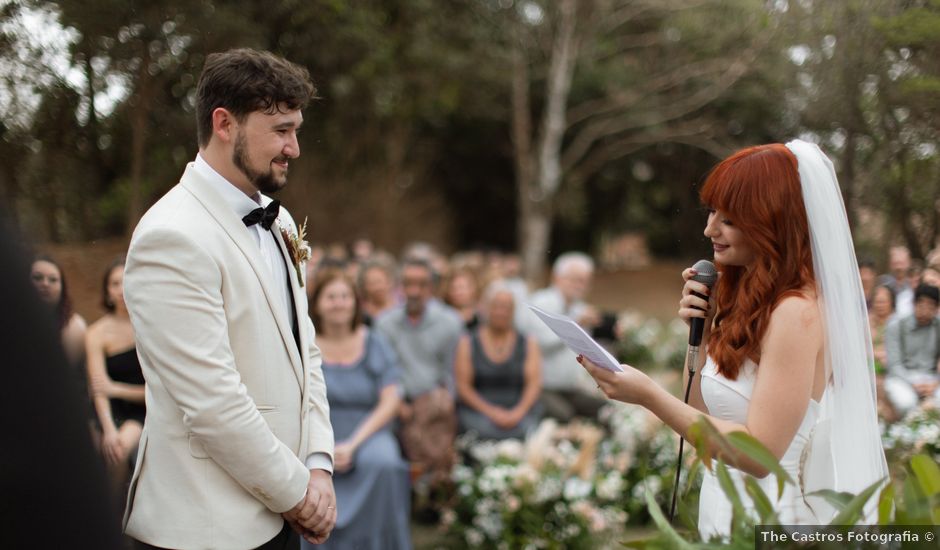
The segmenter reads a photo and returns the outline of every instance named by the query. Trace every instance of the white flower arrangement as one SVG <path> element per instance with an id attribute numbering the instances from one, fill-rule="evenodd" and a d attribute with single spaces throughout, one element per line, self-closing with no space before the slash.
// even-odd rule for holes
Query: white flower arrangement
<path id="1" fill-rule="evenodd" d="M 899 464 L 907 463 L 912 456 L 918 453 L 925 453 L 933 457 L 936 461 L 940 462 L 940 409 L 930 406 L 921 406 L 908 413 L 904 418 L 892 424 L 882 424 L 882 441 L 890 463 Z"/>
<path id="2" fill-rule="evenodd" d="M 627 523 L 635 513 L 638 520 L 645 520 L 645 493 L 651 490 L 660 502 L 667 502 L 678 442 L 670 430 L 638 407 L 607 405 L 601 414 L 614 433 L 606 434 L 593 424 L 579 423 L 561 425 L 546 419 L 525 442 L 510 440 L 500 442 L 478 441 L 465 435 L 458 439 L 458 447 L 471 463 L 454 466 L 451 477 L 457 488 L 455 500 L 442 517 L 442 525 L 454 540 L 471 547 L 543 548 L 557 546 L 576 549 L 616 547 Z M 651 471 L 653 463 L 662 471 Z M 638 499 L 633 493 L 641 491 Z"/>

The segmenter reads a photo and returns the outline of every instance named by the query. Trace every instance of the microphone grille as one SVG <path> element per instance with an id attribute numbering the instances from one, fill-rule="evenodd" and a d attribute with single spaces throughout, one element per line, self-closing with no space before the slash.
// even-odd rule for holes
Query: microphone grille
<path id="1" fill-rule="evenodd" d="M 706 285 L 707 287 L 711 288 L 717 280 L 717 270 L 712 262 L 703 259 L 695 263 L 693 267 L 698 273 L 691 278 L 695 281 Z"/>

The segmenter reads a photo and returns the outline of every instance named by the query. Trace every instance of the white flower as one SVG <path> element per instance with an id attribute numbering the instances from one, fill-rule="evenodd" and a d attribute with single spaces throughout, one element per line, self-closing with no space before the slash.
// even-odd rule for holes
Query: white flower
<path id="1" fill-rule="evenodd" d="M 521 461 L 523 458 L 525 450 L 523 443 L 516 439 L 505 439 L 496 444 L 496 454 L 500 457 L 515 461 Z"/>
<path id="2" fill-rule="evenodd" d="M 497 452 L 495 444 L 492 442 L 487 441 L 485 442 L 478 442 L 470 447 L 469 451 L 472 457 L 482 464 L 490 464 L 496 460 L 497 456 Z"/>
<path id="3" fill-rule="evenodd" d="M 476 547 L 480 545 L 484 542 L 484 537 L 482 533 L 476 529 L 470 528 L 465 533 L 465 537 L 468 543 L 472 547 Z"/>
<path id="4" fill-rule="evenodd" d="M 593 487 L 591 483 L 576 476 L 566 479 L 563 492 L 565 498 L 570 501 L 580 500 L 589 496 Z"/>
<path id="5" fill-rule="evenodd" d="M 657 476 L 652 476 L 645 479 L 645 486 L 648 491 L 653 494 L 658 494 L 661 488 L 662 484 L 661 478 Z"/>
<path id="6" fill-rule="evenodd" d="M 499 494 L 503 493 L 508 489 L 509 483 L 509 479 L 513 478 L 514 467 L 507 465 L 499 465 L 485 468 L 478 480 L 478 485 L 481 491 L 485 494 Z"/>
<path id="7" fill-rule="evenodd" d="M 940 439 L 940 426 L 934 424 L 923 427 L 920 431 L 920 436 L 922 441 L 926 442 L 935 441 Z"/>
<path id="8" fill-rule="evenodd" d="M 661 325 L 657 319 L 649 319 L 636 331 L 635 335 L 637 342 L 645 347 L 649 347 L 653 345 L 661 329 Z"/>
<path id="9" fill-rule="evenodd" d="M 632 310 L 622 312 L 619 316 L 618 322 L 623 331 L 633 331 L 642 325 L 644 317 L 640 312 Z"/>
<path id="10" fill-rule="evenodd" d="M 532 499 L 537 503 L 542 503 L 557 499 L 561 495 L 563 487 L 561 481 L 555 477 L 548 477 L 536 486 L 535 492 Z"/>
<path id="11" fill-rule="evenodd" d="M 485 515 L 477 516 L 472 523 L 491 539 L 496 540 L 500 538 L 503 533 L 504 526 L 501 516 L 497 513 L 489 513 Z"/>
<path id="12" fill-rule="evenodd" d="M 517 487 L 521 487 L 525 485 L 534 485 L 539 482 L 541 477 L 538 471 L 529 464 L 521 464 L 516 470 L 514 478 L 514 485 Z"/>
<path id="13" fill-rule="evenodd" d="M 625 524 L 629 516 L 625 511 L 615 506 L 611 506 L 602 509 L 602 512 L 610 525 L 615 526 L 621 526 Z"/>
<path id="14" fill-rule="evenodd" d="M 459 484 L 472 480 L 474 476 L 474 473 L 472 469 L 462 464 L 458 464 L 454 466 L 451 475 L 453 481 Z"/>
<path id="15" fill-rule="evenodd" d="M 615 471 L 611 471 L 601 479 L 597 486 L 596 491 L 598 497 L 607 500 L 615 500 L 619 499 L 622 493 L 624 485 L 623 479 L 619 472 Z"/>
<path id="16" fill-rule="evenodd" d="M 478 519 L 483 516 L 488 515 L 495 507 L 495 503 L 492 499 L 484 498 L 477 501 L 474 507 L 475 513 Z M 473 521 L 476 522 L 476 519 Z"/>

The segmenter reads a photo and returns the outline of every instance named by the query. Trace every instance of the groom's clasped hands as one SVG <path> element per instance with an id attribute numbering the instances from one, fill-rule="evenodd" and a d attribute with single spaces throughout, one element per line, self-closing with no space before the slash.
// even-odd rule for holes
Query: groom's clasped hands
<path id="1" fill-rule="evenodd" d="M 323 470 L 315 469 L 311 472 L 306 494 L 303 500 L 292 509 L 282 514 L 291 527 L 313 545 L 325 542 L 328 538 L 335 525 L 337 516 L 336 501 L 331 474 Z"/>

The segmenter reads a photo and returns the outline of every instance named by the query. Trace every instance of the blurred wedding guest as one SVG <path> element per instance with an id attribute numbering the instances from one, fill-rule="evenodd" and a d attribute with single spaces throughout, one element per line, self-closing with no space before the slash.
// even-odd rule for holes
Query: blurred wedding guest
<path id="1" fill-rule="evenodd" d="M 884 387 L 884 381 L 886 376 L 887 358 L 884 335 L 888 324 L 893 318 L 895 297 L 892 288 L 887 285 L 879 285 L 874 287 L 868 316 L 871 333 L 876 380 L 877 403 L 879 416 L 889 422 L 897 420 L 897 415 L 887 397 Z"/>
<path id="2" fill-rule="evenodd" d="M 911 267 L 908 272 L 908 280 L 910 283 L 912 288 L 916 288 L 920 283 L 925 267 L 926 267 L 923 261 L 919 260 L 912 260 Z"/>
<path id="3" fill-rule="evenodd" d="M 912 267 L 912 262 L 909 248 L 902 246 L 892 246 L 889 251 L 889 267 L 890 273 L 887 279 L 892 285 L 895 291 L 896 301 L 896 315 L 903 318 L 914 312 L 914 293 L 912 280 L 910 276 Z"/>
<path id="4" fill-rule="evenodd" d="M 940 239 L 937 240 L 938 245 L 931 249 L 925 256 L 925 261 L 928 266 L 940 266 Z"/>
<path id="5" fill-rule="evenodd" d="M 445 275 L 450 271 L 450 263 L 447 258 L 428 242 L 417 241 L 409 244 L 404 248 L 401 257 L 408 259 L 417 259 L 422 260 L 428 263 L 438 277 Z"/>
<path id="6" fill-rule="evenodd" d="M 870 308 L 876 284 L 877 284 L 877 273 L 874 261 L 867 259 L 859 260 L 859 272 L 862 284 L 862 289 L 866 298 L 866 302 L 869 308 Z"/>
<path id="7" fill-rule="evenodd" d="M 540 418 L 539 398 L 541 386 L 541 359 L 537 342 L 517 331 L 514 326 L 514 314 L 515 300 L 512 290 L 497 280 L 487 288 L 482 301 L 482 322 L 477 329 L 462 337 L 457 348 L 454 367 L 459 400 L 458 415 L 460 432 L 473 432 L 485 439 L 523 438 L 535 428 Z"/>
<path id="8" fill-rule="evenodd" d="M 406 456 L 420 476 L 416 489 L 421 493 L 448 481 L 454 457 L 453 443 L 456 432 L 456 419 L 453 391 L 453 355 L 463 328 L 461 320 L 453 310 L 439 301 L 432 299 L 437 281 L 436 274 L 428 263 L 421 259 L 408 258 L 401 264 L 400 277 L 405 303 L 395 307 L 377 319 L 375 327 L 392 345 L 400 361 L 405 401 L 400 408 L 401 442 Z"/>
<path id="9" fill-rule="evenodd" d="M 585 383 L 584 372 L 571 366 L 577 357 L 549 328 L 534 315 L 530 313 L 525 324 L 526 331 L 535 337 L 539 345 L 543 359 L 542 378 L 542 401 L 546 416 L 565 422 L 577 416 L 595 419 L 598 411 L 605 401 L 599 395 L 590 393 L 588 388 L 594 387 L 589 380 Z M 550 313 L 563 315 L 577 322 L 590 333 L 599 323 L 601 319 L 597 311 L 583 300 L 590 286 L 594 268 L 593 260 L 585 254 L 578 252 L 567 252 L 558 257 L 553 265 L 551 286 L 533 293 L 528 302 Z"/>
<path id="10" fill-rule="evenodd" d="M 354 240 L 350 247 L 352 259 L 353 258 L 362 263 L 369 261 L 372 257 L 375 251 L 375 247 L 373 243 L 369 238 L 361 237 Z"/>
<path id="11" fill-rule="evenodd" d="M 887 326 L 894 316 L 895 296 L 891 287 L 886 285 L 878 285 L 873 289 L 871 307 L 869 311 L 869 322 L 871 330 L 876 371 L 882 371 L 887 364 L 887 355 L 884 342 L 885 331 Z"/>
<path id="12" fill-rule="evenodd" d="M 915 305 L 913 315 L 899 316 L 888 325 L 885 335 L 885 345 L 887 353 L 887 369 L 888 375 L 885 381 L 885 392 L 895 411 L 902 416 L 917 406 L 921 400 L 940 398 L 940 376 L 937 371 L 940 367 L 940 321 L 937 317 L 940 300 L 940 292 L 937 287 L 926 285 L 919 285 L 915 291 Z"/>
<path id="13" fill-rule="evenodd" d="M 395 306 L 395 276 L 393 263 L 385 259 L 375 258 L 364 264 L 359 275 L 359 286 L 361 293 L 361 309 L 364 323 L 369 326 L 373 325 L 375 320 L 382 314 Z"/>
<path id="14" fill-rule="evenodd" d="M 356 258 L 351 256 L 345 263 L 344 267 L 344 271 L 349 278 L 354 281 L 358 281 L 361 271 L 362 267 L 362 263 Z"/>
<path id="15" fill-rule="evenodd" d="M 512 291 L 514 295 L 516 304 L 515 313 L 515 323 L 517 327 L 522 327 L 526 321 L 527 317 L 527 312 L 524 305 L 527 301 L 529 297 L 529 287 L 522 275 L 522 264 L 520 256 L 515 253 L 508 253 L 503 255 L 501 265 L 501 279 Z"/>
<path id="16" fill-rule="evenodd" d="M 144 376 L 137 356 L 134 332 L 125 303 L 123 290 L 124 268 L 124 258 L 118 258 L 105 271 L 102 288 L 102 304 L 107 313 L 90 326 L 86 335 L 86 365 L 91 395 L 101 430 L 100 450 L 119 490 L 124 491 L 122 486 L 128 475 L 131 455 L 135 453 L 140 439 L 146 413 Z"/>
<path id="17" fill-rule="evenodd" d="M 32 263 L 30 275 L 33 285 L 38 293 L 41 300 L 45 305 L 52 309 L 61 342 L 70 366 L 76 368 L 80 366 L 85 357 L 85 335 L 87 328 L 85 320 L 78 314 L 74 312 L 65 275 L 61 267 L 55 260 L 48 256 L 40 255 Z"/>
<path id="18" fill-rule="evenodd" d="M 5 364 L 22 368 L 7 368 L 4 384 L 0 384 L 0 447 L 2 451 L 0 515 L 3 525 L 0 531 L 0 549 L 20 549 L 70 547 L 109 550 L 122 548 L 116 508 L 110 498 L 104 469 L 94 450 L 86 422 L 86 405 L 63 352 L 61 332 L 55 328 L 58 312 L 49 308 L 49 299 L 38 297 L 30 280 L 34 267 L 18 244 L 21 240 L 0 209 L 0 263 L 0 303 L 8 314 L 0 317 L 0 346 L 4 351 Z"/>
<path id="19" fill-rule="evenodd" d="M 315 243 L 309 243 L 310 249 L 310 257 L 305 264 L 305 281 L 314 281 L 319 267 L 325 256 L 325 251 L 322 245 Z M 312 295 L 313 283 L 304 285 L 304 291 L 309 302 Z"/>
<path id="20" fill-rule="evenodd" d="M 332 242 L 325 248 L 325 258 L 327 258 L 345 263 L 349 258 L 349 252 L 345 244 L 341 242 Z"/>
<path id="21" fill-rule="evenodd" d="M 936 287 L 940 287 L 940 262 L 928 265 L 922 272 L 920 278 L 920 284 L 924 284 Z"/>
<path id="22" fill-rule="evenodd" d="M 400 373 L 394 353 L 383 337 L 362 324 L 354 281 L 340 270 L 328 269 L 320 272 L 314 285 L 310 314 L 317 332 L 316 342 L 322 353 L 322 364 L 335 440 L 333 484 L 335 489 L 338 514 L 335 528 L 326 542 L 315 547 L 303 540 L 302 548 L 411 549 L 409 525 L 410 493 L 409 471 L 391 428 L 401 401 Z"/>
<path id="23" fill-rule="evenodd" d="M 466 329 L 472 331 L 478 326 L 479 322 L 478 308 L 479 304 L 478 280 L 474 271 L 468 267 L 454 268 L 444 279 L 442 295 L 445 303 L 453 308 L 459 315 Z"/>

